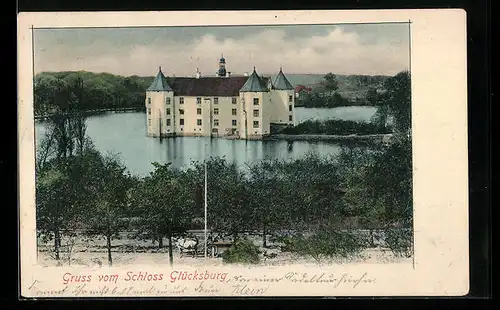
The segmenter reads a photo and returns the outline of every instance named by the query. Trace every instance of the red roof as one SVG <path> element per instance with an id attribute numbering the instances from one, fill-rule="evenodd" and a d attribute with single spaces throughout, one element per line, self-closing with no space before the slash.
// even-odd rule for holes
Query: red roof
<path id="1" fill-rule="evenodd" d="M 235 96 L 239 96 L 239 92 L 249 77 L 244 77 L 237 76 L 235 77 L 202 77 L 198 78 L 190 77 L 176 77 L 171 79 L 169 84 L 173 90 L 176 96 L 219 96 L 224 97 Z M 265 78 L 266 82 L 267 84 L 267 78 Z"/>
<path id="2" fill-rule="evenodd" d="M 308 92 L 312 91 L 312 88 L 311 87 L 307 87 L 303 85 L 299 85 L 295 87 L 295 91 L 297 92 L 301 92 L 304 91 Z"/>

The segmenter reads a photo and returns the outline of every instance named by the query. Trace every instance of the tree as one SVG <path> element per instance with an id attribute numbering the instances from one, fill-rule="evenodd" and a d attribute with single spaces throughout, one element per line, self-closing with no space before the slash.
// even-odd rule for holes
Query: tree
<path id="1" fill-rule="evenodd" d="M 251 197 L 249 206 L 252 213 L 252 223 L 262 230 L 263 246 L 267 247 L 267 233 L 284 226 L 288 218 L 288 211 L 285 199 L 287 193 L 284 187 L 284 183 L 280 174 L 280 167 L 278 161 L 260 161 L 249 166 L 250 170 L 249 192 Z"/>
<path id="2" fill-rule="evenodd" d="M 367 102 L 370 106 L 379 106 L 381 97 L 376 88 L 371 87 L 368 90 L 365 97 Z"/>
<path id="3" fill-rule="evenodd" d="M 362 227 L 370 230 L 370 245 L 374 246 L 373 230 L 381 228 L 384 221 L 383 212 L 383 205 L 377 199 L 379 193 L 371 186 L 373 182 L 367 180 L 371 167 L 374 165 L 375 159 L 372 153 L 366 148 L 352 147 L 343 147 L 339 156 L 339 161 L 341 180 L 341 186 L 346 190 L 342 198 L 346 214 L 356 217 Z"/>
<path id="4" fill-rule="evenodd" d="M 381 122 L 385 122 L 389 116 L 392 116 L 394 123 L 394 129 L 399 133 L 407 136 L 411 135 L 411 86 L 410 73 L 407 71 L 403 71 L 387 79 L 384 84 L 385 92 L 381 96 L 380 105 L 376 115 L 376 118 Z"/>
<path id="5" fill-rule="evenodd" d="M 82 211 L 82 218 L 85 222 L 87 227 L 87 234 L 94 236 L 103 236 L 106 240 L 106 245 L 108 256 L 108 264 L 112 267 L 112 255 L 111 251 L 112 243 L 112 239 L 119 237 L 119 233 L 128 226 L 124 218 L 126 213 L 129 197 L 129 192 L 132 182 L 131 176 L 125 172 L 125 168 L 116 157 L 108 155 L 104 157 L 95 152 L 89 159 L 87 166 L 86 182 L 87 202 Z"/>
<path id="6" fill-rule="evenodd" d="M 40 173 L 55 155 L 56 153 L 55 146 L 56 144 L 54 131 L 49 128 L 48 129 L 40 141 L 36 146 L 36 173 Z"/>
<path id="7" fill-rule="evenodd" d="M 329 73 L 324 76 L 324 80 L 322 83 L 322 84 L 325 88 L 330 94 L 330 95 L 338 90 L 338 83 L 336 75 L 332 73 Z"/>
<path id="8" fill-rule="evenodd" d="M 230 232 L 234 240 L 238 240 L 238 234 L 248 228 L 250 223 L 249 197 L 248 182 L 243 172 L 239 170 L 235 163 L 229 163 L 223 158 L 209 158 L 207 162 L 208 195 L 207 196 L 209 210 L 208 215 L 209 225 L 219 231 Z M 204 165 L 202 162 L 195 162 L 194 165 L 197 176 L 198 184 L 203 185 Z"/>
<path id="9" fill-rule="evenodd" d="M 342 185 L 346 191 L 343 200 L 346 207 L 350 213 L 359 217 L 363 226 L 371 231 L 378 228 L 388 229 L 399 228 L 407 229 L 412 227 L 413 212 L 412 189 L 411 140 L 403 139 L 393 143 L 386 148 L 344 150 L 339 157 L 339 164 L 342 168 L 341 172 L 342 178 Z"/>
<path id="10" fill-rule="evenodd" d="M 77 210 L 75 202 L 76 198 L 75 185 L 72 181 L 65 162 L 53 160 L 49 166 L 45 166 L 37 173 L 36 188 L 36 207 L 37 229 L 39 233 L 49 240 L 54 240 L 54 248 L 55 258 L 58 262 L 60 258 L 61 236 L 62 232 L 70 227 L 72 227 L 75 221 Z"/>
<path id="11" fill-rule="evenodd" d="M 194 196 L 189 185 L 190 181 L 186 174 L 182 171 L 170 167 L 170 163 L 164 164 L 153 163 L 155 169 L 149 176 L 145 177 L 134 192 L 133 204 L 135 204 L 134 211 L 136 215 L 140 217 L 140 230 L 161 240 L 166 236 L 169 242 L 168 247 L 170 264 L 173 265 L 173 237 L 185 232 L 191 222 L 194 211 Z"/>

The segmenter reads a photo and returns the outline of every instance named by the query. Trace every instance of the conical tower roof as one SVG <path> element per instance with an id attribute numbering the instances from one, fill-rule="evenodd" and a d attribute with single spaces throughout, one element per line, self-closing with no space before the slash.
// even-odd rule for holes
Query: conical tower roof
<path id="1" fill-rule="evenodd" d="M 147 91 L 173 91 L 171 87 L 169 86 L 166 78 L 163 74 L 160 67 L 157 75 L 151 85 L 148 87 Z"/>
<path id="2" fill-rule="evenodd" d="M 246 82 L 240 90 L 240 92 L 263 92 L 268 91 L 266 83 L 260 78 L 256 72 L 255 67 L 253 72 L 248 78 Z"/>
<path id="3" fill-rule="evenodd" d="M 294 88 L 293 86 L 288 80 L 285 76 L 282 71 L 282 69 L 281 67 L 279 73 L 274 82 L 274 89 L 281 90 L 293 90 Z"/>

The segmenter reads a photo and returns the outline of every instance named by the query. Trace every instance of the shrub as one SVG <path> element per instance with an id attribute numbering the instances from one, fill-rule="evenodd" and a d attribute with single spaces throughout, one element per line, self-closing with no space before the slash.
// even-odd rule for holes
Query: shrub
<path id="1" fill-rule="evenodd" d="M 251 241 L 244 239 L 239 241 L 238 241 L 221 255 L 224 263 L 230 263 L 253 264 L 260 263 L 259 251 L 258 247 L 254 245 Z"/>
<path id="2" fill-rule="evenodd" d="M 340 232 L 323 229 L 309 237 L 299 236 L 285 237 L 280 240 L 284 245 L 282 251 L 292 252 L 304 256 L 311 256 L 318 262 L 325 258 L 351 258 L 359 254 L 366 246 L 363 239 L 349 232 Z"/>
<path id="3" fill-rule="evenodd" d="M 383 134 L 391 132 L 391 128 L 382 125 L 369 122 L 360 122 L 348 120 L 329 119 L 327 120 L 307 120 L 296 125 L 297 126 L 284 128 L 282 132 L 284 134 L 319 134 L 342 135 L 358 134 L 362 135 L 371 134 Z"/>
<path id="4" fill-rule="evenodd" d="M 412 229 L 389 229 L 385 231 L 386 238 L 385 239 L 387 245 L 396 257 L 411 257 L 413 253 L 413 245 L 412 247 L 413 239 L 413 233 Z"/>

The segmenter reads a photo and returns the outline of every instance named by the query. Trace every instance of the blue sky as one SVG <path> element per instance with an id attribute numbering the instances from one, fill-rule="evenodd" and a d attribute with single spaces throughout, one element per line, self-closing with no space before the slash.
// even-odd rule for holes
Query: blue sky
<path id="1" fill-rule="evenodd" d="M 195 27 L 115 28 L 51 29 L 35 29 L 35 72 L 50 71 L 83 70 L 98 72 L 107 72 L 115 74 L 148 76 L 155 75 L 159 65 L 167 75 L 186 76 L 194 75 L 197 67 L 205 75 L 213 75 L 217 69 L 218 60 L 223 52 L 228 70 L 236 74 L 252 71 L 254 65 L 259 73 L 268 74 L 277 73 L 281 65 L 286 73 L 295 73 L 299 74 L 332 72 L 339 74 L 393 75 L 408 68 L 409 60 L 408 24 L 364 24 L 362 25 L 303 25 L 281 26 Z"/>

